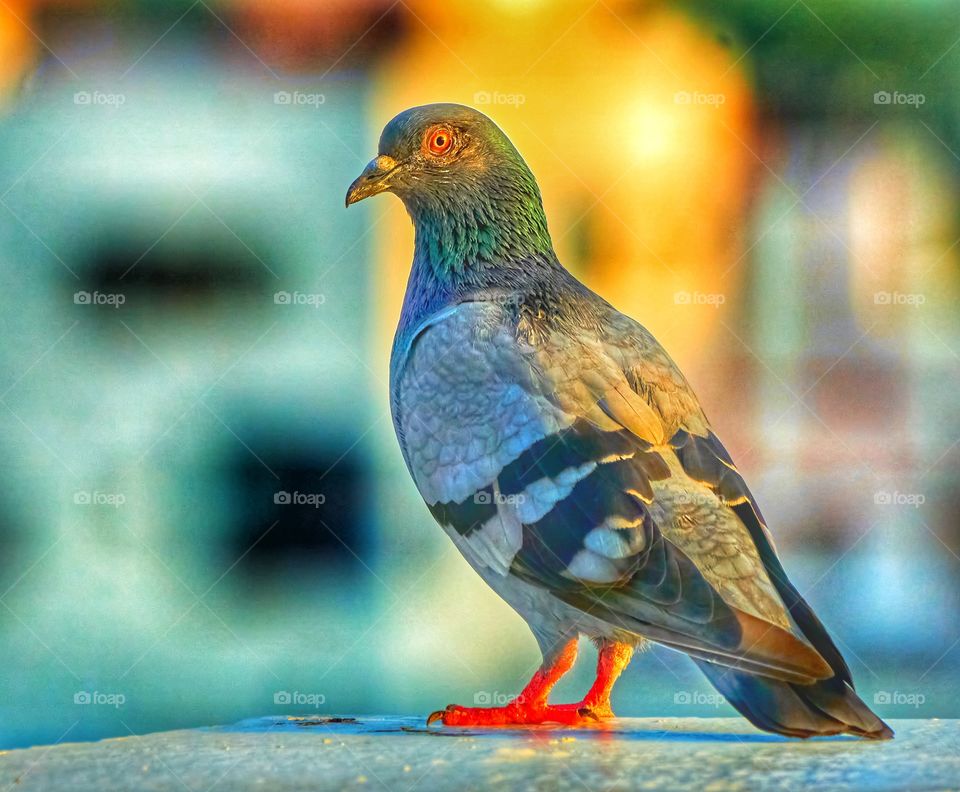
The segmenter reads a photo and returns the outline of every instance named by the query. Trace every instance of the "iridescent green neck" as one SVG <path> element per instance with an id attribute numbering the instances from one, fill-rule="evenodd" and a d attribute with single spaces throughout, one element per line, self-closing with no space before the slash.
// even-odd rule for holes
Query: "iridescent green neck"
<path id="1" fill-rule="evenodd" d="M 436 278 L 451 281 L 485 281 L 483 271 L 514 269 L 519 266 L 535 266 L 534 261 L 555 258 L 540 195 L 535 180 L 523 164 L 497 173 L 483 172 L 433 192 L 411 196 L 405 201 L 415 227 L 414 265 L 427 266 Z"/>
<path id="2" fill-rule="evenodd" d="M 554 253 L 538 188 L 532 175 L 517 154 L 517 160 L 497 169 L 458 175 L 457 182 L 447 182 L 433 189 L 398 193 L 403 200 L 415 226 L 414 256 L 394 345 L 394 363 L 402 359 L 396 352 L 405 349 L 423 322 L 444 309 L 463 300 L 481 300 L 502 297 L 504 293 L 527 293 L 562 277 L 565 272 Z"/>

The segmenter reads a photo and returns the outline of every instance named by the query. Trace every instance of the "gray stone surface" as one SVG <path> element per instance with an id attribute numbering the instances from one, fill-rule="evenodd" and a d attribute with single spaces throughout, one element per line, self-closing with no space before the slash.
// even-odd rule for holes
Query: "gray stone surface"
<path id="1" fill-rule="evenodd" d="M 621 719 L 613 725 L 580 730 L 560 730 L 543 727 L 511 730 L 425 729 L 422 718 L 361 718 L 357 719 L 265 717 L 245 721 L 233 726 L 167 732 L 142 736 L 10 751 L 0 755 L 0 790 L 238 790 L 377 789 L 400 790 L 571 789 L 604 792 L 639 789 L 752 790 L 931 790 L 960 789 L 960 720 L 892 720 L 898 738 L 880 744 L 843 737 L 796 741 L 756 732 L 741 719 Z"/>

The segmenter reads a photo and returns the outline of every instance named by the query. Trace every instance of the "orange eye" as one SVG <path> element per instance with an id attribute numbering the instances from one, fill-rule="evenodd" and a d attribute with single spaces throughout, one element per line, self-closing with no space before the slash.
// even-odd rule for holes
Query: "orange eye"
<path id="1" fill-rule="evenodd" d="M 453 138 L 452 131 L 445 127 L 437 127 L 427 131 L 425 138 L 425 146 L 428 152 L 435 156 L 441 156 L 447 153 L 452 146 Z"/>

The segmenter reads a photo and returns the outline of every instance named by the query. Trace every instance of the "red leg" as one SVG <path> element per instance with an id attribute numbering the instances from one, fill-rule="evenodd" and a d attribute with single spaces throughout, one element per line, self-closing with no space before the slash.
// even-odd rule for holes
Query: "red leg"
<path id="1" fill-rule="evenodd" d="M 614 642 L 604 642 L 600 647 L 597 666 L 597 676 L 589 691 L 581 702 L 573 705 L 561 705 L 581 710 L 586 709 L 599 719 L 605 719 L 615 717 L 610 705 L 610 696 L 615 683 L 632 658 L 635 648 L 629 644 Z"/>
<path id="2" fill-rule="evenodd" d="M 447 726 L 485 726 L 519 724 L 532 724 L 556 721 L 572 725 L 583 721 L 580 715 L 575 709 L 551 707 L 547 703 L 549 693 L 562 676 L 572 668 L 577 655 L 577 639 L 571 639 L 549 665 L 542 666 L 534 675 L 518 697 L 503 707 L 465 707 L 450 704 L 446 709 L 432 713 L 427 720 L 427 726 L 440 719 Z"/>
<path id="3" fill-rule="evenodd" d="M 445 726 L 484 726 L 554 722 L 566 725 L 580 725 L 614 716 L 610 706 L 610 695 L 615 682 L 632 658 L 633 647 L 625 643 L 606 642 L 601 646 L 598 659 L 596 680 L 582 701 L 576 704 L 552 705 L 547 704 L 549 693 L 562 676 L 572 668 L 577 654 L 577 641 L 574 639 L 567 643 L 552 664 L 540 668 L 518 697 L 505 706 L 485 708 L 450 705 L 444 710 L 432 713 L 428 718 L 427 725 L 441 719 Z"/>

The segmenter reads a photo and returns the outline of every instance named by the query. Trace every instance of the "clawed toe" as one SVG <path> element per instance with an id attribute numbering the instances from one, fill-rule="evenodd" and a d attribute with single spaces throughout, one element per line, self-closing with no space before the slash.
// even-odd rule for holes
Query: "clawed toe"
<path id="1" fill-rule="evenodd" d="M 445 719 L 448 713 L 453 711 L 458 708 L 456 704 L 447 704 L 446 708 L 435 712 L 431 712 L 427 717 L 427 726 L 440 720 L 444 721 L 444 725 L 450 726 Z"/>

